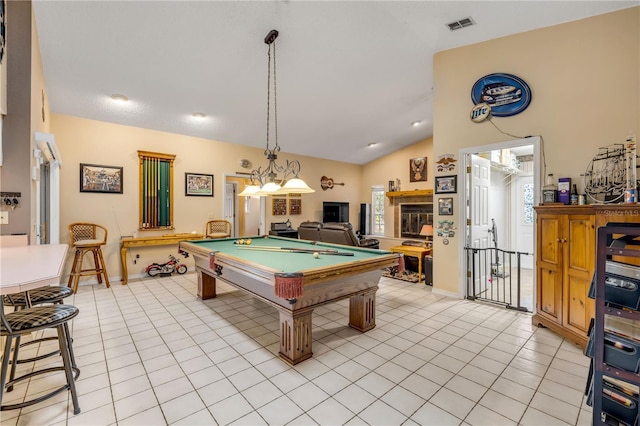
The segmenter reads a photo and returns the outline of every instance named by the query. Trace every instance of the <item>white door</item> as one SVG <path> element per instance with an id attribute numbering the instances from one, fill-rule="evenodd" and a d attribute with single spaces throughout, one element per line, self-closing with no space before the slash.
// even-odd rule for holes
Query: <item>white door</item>
<path id="1" fill-rule="evenodd" d="M 236 201 L 237 199 L 236 194 L 237 184 L 234 182 L 225 182 L 224 203 L 223 205 L 224 211 L 223 213 L 224 219 L 228 220 L 232 225 L 232 236 L 238 235 L 237 224 L 235 219 L 236 205 Z"/>
<path id="2" fill-rule="evenodd" d="M 489 228 L 490 230 L 489 217 L 489 205 L 490 173 L 490 161 L 471 153 L 470 163 L 471 167 L 468 206 L 469 204 L 469 218 L 470 222 L 469 231 L 469 247 L 474 248 L 490 248 Z M 477 269 L 471 273 L 474 278 L 474 296 L 487 297 L 488 286 L 490 278 L 487 274 L 487 263 L 491 263 L 491 251 L 481 251 L 475 259 Z"/>
<path id="3" fill-rule="evenodd" d="M 471 223 L 470 232 L 469 247 L 476 248 L 486 248 L 490 247 L 490 237 L 489 230 L 491 225 L 489 218 L 489 202 L 490 178 L 490 160 L 471 154 L 471 177 L 469 198 L 469 211 Z"/>

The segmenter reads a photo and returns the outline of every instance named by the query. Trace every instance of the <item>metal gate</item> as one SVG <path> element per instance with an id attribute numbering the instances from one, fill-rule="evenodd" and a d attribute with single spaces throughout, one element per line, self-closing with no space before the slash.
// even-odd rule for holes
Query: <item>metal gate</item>
<path id="1" fill-rule="evenodd" d="M 465 247 L 467 267 L 467 299 L 486 301 L 502 305 L 510 309 L 514 309 L 526 312 L 530 311 L 522 304 L 521 285 L 521 257 L 533 255 L 528 253 L 510 251 L 494 248 L 473 248 Z"/>

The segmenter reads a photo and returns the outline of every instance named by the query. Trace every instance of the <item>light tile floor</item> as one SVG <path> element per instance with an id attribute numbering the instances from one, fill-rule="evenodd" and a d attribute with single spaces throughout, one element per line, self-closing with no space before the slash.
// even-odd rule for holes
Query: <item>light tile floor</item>
<path id="1" fill-rule="evenodd" d="M 429 286 L 382 278 L 377 296 L 377 328 L 362 334 L 348 327 L 348 300 L 315 308 L 313 319 L 313 357 L 293 368 L 279 358 L 278 311 L 224 284 L 218 284 L 218 297 L 204 302 L 196 298 L 196 274 L 153 279 L 132 280 L 127 287 L 113 284 L 110 290 L 98 285 L 82 285 L 76 295 L 65 302 L 79 306 L 81 313 L 73 322 L 74 349 L 81 374 L 77 383 L 82 413 L 74 416 L 67 392 L 29 408 L 1 412 L 1 425 L 160 425 L 164 424 L 311 425 L 367 424 L 372 425 L 590 425 L 591 409 L 584 404 L 583 392 L 588 372 L 588 360 L 577 347 L 545 329 L 532 328 L 530 314 L 476 302 L 458 300 L 434 294 Z M 20 383 L 6 398 L 5 403 L 42 393 L 64 380 L 61 374 Z M 58 359 L 38 361 L 38 368 Z"/>

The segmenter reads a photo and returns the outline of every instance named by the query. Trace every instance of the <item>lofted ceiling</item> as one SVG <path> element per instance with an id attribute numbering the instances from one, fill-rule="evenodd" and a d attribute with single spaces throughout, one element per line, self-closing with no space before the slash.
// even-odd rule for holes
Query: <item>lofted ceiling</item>
<path id="1" fill-rule="evenodd" d="M 33 1 L 34 10 L 51 112 L 264 148 L 266 143 L 267 47 L 263 39 L 271 29 L 278 29 L 277 50 L 278 134 L 281 151 L 362 165 L 432 135 L 432 59 L 435 52 L 639 5 L 638 1 L 257 1 Z M 470 16 L 477 25 L 451 32 L 446 24 Z M 123 105 L 112 102 L 111 94 L 125 94 L 130 101 Z M 206 114 L 204 119 L 193 119 L 194 111 Z"/>

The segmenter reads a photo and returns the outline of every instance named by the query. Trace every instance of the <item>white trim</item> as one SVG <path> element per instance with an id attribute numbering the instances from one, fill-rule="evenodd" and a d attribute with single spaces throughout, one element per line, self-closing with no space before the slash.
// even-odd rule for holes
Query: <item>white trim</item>
<path id="1" fill-rule="evenodd" d="M 267 232 L 265 223 L 266 221 L 266 203 L 265 199 L 268 197 L 260 197 L 260 208 L 259 231 L 260 235 L 266 235 Z M 224 175 L 223 190 L 227 181 L 227 177 L 241 178 L 248 179 L 249 177 L 248 175 L 235 173 L 225 173 Z M 235 202 L 237 207 L 239 207 L 238 204 L 238 192 L 236 192 Z M 226 211 L 224 203 L 225 197 L 223 197 L 223 201 L 222 212 Z M 236 219 L 239 212 L 236 209 Z"/>
<path id="2" fill-rule="evenodd" d="M 60 244 L 60 169 L 62 164 L 60 152 L 55 141 L 55 135 L 50 133 L 35 132 L 35 141 L 41 152 L 36 153 L 34 149 L 34 157 L 38 163 L 37 169 L 33 171 L 39 175 L 36 181 L 36 236 L 37 244 L 40 244 L 42 229 L 40 229 L 40 184 L 39 177 L 41 162 L 49 162 L 49 244 Z"/>
<path id="3" fill-rule="evenodd" d="M 542 186 L 542 174 L 541 163 L 542 153 L 540 136 L 531 136 L 531 137 L 484 145 L 465 148 L 459 150 L 458 154 L 463 163 L 458 173 L 458 186 L 457 203 L 460 207 L 456 216 L 457 222 L 461 224 L 459 231 L 458 259 L 463 262 L 465 258 L 466 232 L 466 195 L 468 190 L 467 186 L 466 171 L 466 158 L 468 154 L 503 149 L 520 146 L 533 145 L 534 153 L 533 182 L 535 187 L 534 196 L 534 206 L 539 205 Z M 458 298 L 463 298 L 465 293 L 466 281 L 466 271 L 459 275 Z M 535 266 L 536 252 L 536 245 L 534 240 L 534 257 L 533 282 L 536 283 L 536 270 Z M 534 289 L 533 300 L 534 311 L 536 304 L 536 293 Z M 537 235 L 536 224 L 534 220 L 534 236 Z"/>
<path id="4" fill-rule="evenodd" d="M 434 287 L 433 289 L 432 287 L 432 293 L 435 294 L 453 298 L 458 299 L 460 299 L 464 296 L 453 292 L 445 291 Z"/>

